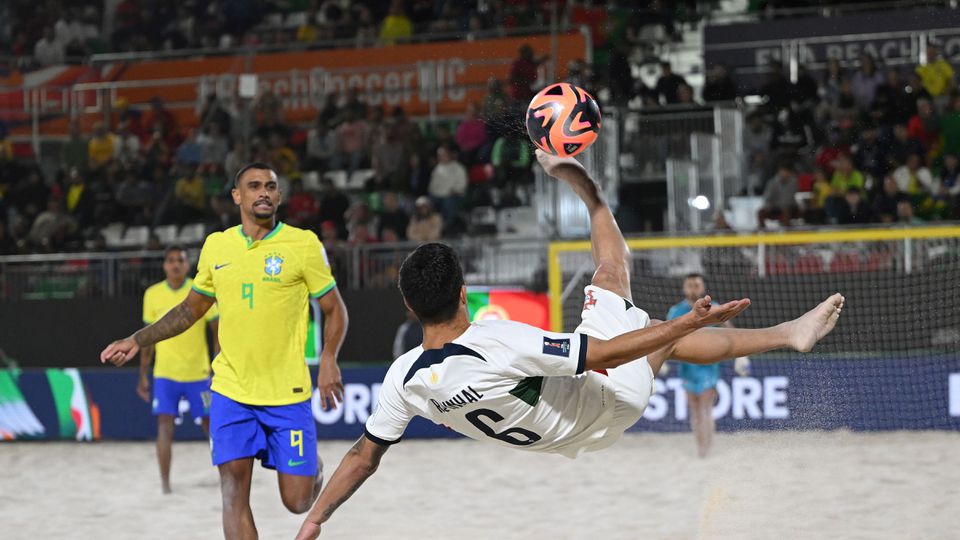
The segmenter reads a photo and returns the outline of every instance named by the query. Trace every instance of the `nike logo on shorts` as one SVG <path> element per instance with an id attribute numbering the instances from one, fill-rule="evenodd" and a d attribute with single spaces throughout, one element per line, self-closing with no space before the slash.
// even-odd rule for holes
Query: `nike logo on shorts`
<path id="1" fill-rule="evenodd" d="M 303 464 L 306 463 L 306 460 L 299 461 L 295 461 L 291 459 L 289 459 L 287 465 L 290 467 L 295 467 Z"/>

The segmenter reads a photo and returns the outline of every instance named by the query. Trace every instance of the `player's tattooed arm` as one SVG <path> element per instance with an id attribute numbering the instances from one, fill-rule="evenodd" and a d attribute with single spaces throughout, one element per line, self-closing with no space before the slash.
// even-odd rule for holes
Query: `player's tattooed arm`
<path id="1" fill-rule="evenodd" d="M 109 363 L 116 366 L 120 366 L 133 359 L 141 349 L 182 333 L 203 316 L 214 302 L 213 298 L 191 291 L 186 299 L 156 322 L 142 329 L 131 336 L 111 343 L 100 354 L 100 363 Z"/>
<path id="2" fill-rule="evenodd" d="M 346 454 L 306 518 L 296 540 L 311 540 L 319 536 L 320 525 L 328 520 L 336 510 L 354 494 L 364 482 L 368 478 L 376 471 L 383 455 L 387 450 L 389 446 L 382 446 L 371 441 L 364 436 L 360 438 Z"/>
<path id="3" fill-rule="evenodd" d="M 175 336 L 185 331 L 204 315 L 214 302 L 212 298 L 191 291 L 186 299 L 167 313 L 160 320 L 134 333 L 133 338 L 139 347 L 145 347 Z"/>

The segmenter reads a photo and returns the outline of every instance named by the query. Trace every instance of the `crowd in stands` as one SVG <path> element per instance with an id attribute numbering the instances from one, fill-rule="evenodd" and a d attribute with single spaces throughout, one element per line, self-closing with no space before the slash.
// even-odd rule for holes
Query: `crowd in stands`
<path id="1" fill-rule="evenodd" d="M 773 63 L 758 93 L 763 99 L 763 105 L 750 113 L 743 133 L 744 170 L 755 193 L 764 196 L 764 206 L 759 215 L 761 226 L 778 221 L 783 224 L 830 224 L 905 223 L 960 218 L 960 159 L 960 93 L 957 88 L 954 70 L 934 42 L 926 49 L 926 62 L 918 66 L 884 67 L 867 54 L 851 67 L 832 59 L 819 81 L 801 66 L 796 82 L 790 82 L 781 64 Z"/>

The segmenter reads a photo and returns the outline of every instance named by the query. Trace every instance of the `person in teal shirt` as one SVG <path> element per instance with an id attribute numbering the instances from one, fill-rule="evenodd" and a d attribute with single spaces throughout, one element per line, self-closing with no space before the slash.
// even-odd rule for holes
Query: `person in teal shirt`
<path id="1" fill-rule="evenodd" d="M 678 375 L 682 379 L 686 393 L 692 429 L 696 439 L 699 457 L 705 457 L 709 452 L 715 430 L 715 421 L 712 414 L 712 410 L 717 397 L 716 386 L 720 376 L 720 364 L 698 365 L 678 361 Z M 686 276 L 683 283 L 684 300 L 671 307 L 666 316 L 667 320 L 678 318 L 690 312 L 697 300 L 706 294 L 705 278 L 700 273 L 693 273 Z M 745 357 L 736 358 L 735 369 L 739 375 L 746 375 L 749 371 L 749 359 Z M 728 321 L 725 326 L 733 326 Z M 715 301 L 712 305 L 719 305 Z"/>

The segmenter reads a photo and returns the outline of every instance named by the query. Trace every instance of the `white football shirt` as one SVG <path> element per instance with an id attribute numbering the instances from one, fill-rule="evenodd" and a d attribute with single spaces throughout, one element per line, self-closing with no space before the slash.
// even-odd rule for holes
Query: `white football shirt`
<path id="1" fill-rule="evenodd" d="M 421 416 L 476 440 L 495 442 L 508 447 L 532 451 L 558 453 L 572 457 L 605 435 L 616 401 L 614 389 L 608 378 L 593 372 L 584 373 L 587 348 L 587 335 L 550 333 L 525 324 L 509 321 L 483 321 L 472 324 L 466 332 L 440 349 L 425 350 L 418 347 L 399 357 L 388 370 L 379 394 L 379 405 L 366 422 L 366 436 L 378 444 L 386 445 L 398 442 L 413 416 Z"/>

